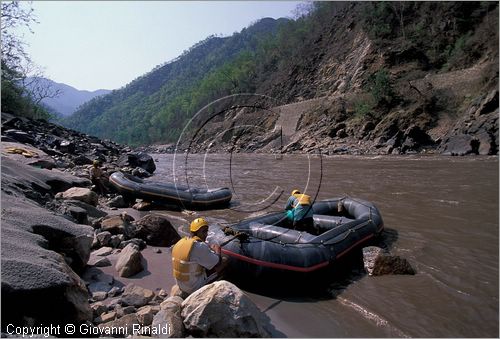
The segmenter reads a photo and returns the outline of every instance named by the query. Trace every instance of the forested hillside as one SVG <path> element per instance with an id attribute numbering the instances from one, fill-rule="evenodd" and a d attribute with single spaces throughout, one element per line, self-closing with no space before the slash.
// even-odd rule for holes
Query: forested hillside
<path id="1" fill-rule="evenodd" d="M 69 118 L 63 121 L 64 125 L 98 136 L 133 145 L 176 140 L 183 128 L 185 123 L 197 110 L 216 98 L 228 94 L 255 90 L 255 53 L 275 34 L 286 19 L 275 20 L 269 18 L 261 20 L 250 27 L 225 38 L 211 36 L 195 45 L 176 59 L 165 64 L 138 78 L 123 88 L 115 91 L 106 96 L 89 101 Z"/>
<path id="2" fill-rule="evenodd" d="M 320 145 L 331 149 L 346 143 L 370 142 L 370 147 L 387 153 L 419 150 L 420 145 L 436 147 L 454 135 L 468 135 L 465 141 L 476 146 L 489 144 L 485 154 L 498 152 L 498 120 L 486 115 L 498 109 L 498 2 L 314 2 L 295 20 L 264 19 L 230 37 L 208 37 L 175 60 L 154 70 L 107 96 L 91 101 L 64 123 L 68 126 L 101 137 L 133 145 L 175 142 L 189 118 L 209 102 L 234 93 L 258 93 L 272 97 L 282 104 L 313 100 L 299 112 L 292 112 L 295 120 L 286 150 L 309 150 Z M 221 129 L 237 125 L 242 114 L 227 112 L 225 125 L 210 124 L 200 134 L 200 142 Z M 270 136 L 247 134 L 236 149 L 252 151 L 248 146 L 257 140 L 270 142 Z M 284 119 L 275 114 L 252 116 L 255 123 L 271 126 Z M 418 146 L 402 146 L 407 141 Z"/>

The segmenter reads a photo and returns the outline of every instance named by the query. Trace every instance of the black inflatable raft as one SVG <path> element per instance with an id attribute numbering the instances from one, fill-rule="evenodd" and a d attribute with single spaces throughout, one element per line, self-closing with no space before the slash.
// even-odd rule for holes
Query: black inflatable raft
<path id="1" fill-rule="evenodd" d="M 219 230 L 215 231 L 209 240 L 221 244 L 228 243 L 222 246 L 221 252 L 230 257 L 230 265 L 237 270 L 239 274 L 251 273 L 255 275 L 268 271 L 290 271 L 306 273 L 316 271 L 328 266 L 347 253 L 376 235 L 383 230 L 383 221 L 378 209 L 370 202 L 349 198 L 323 200 L 313 204 L 315 233 L 320 235 L 316 235 L 306 232 L 302 232 L 281 226 L 286 224 L 285 213 L 278 212 L 245 220 L 231 227 L 234 232 L 246 233 L 247 237 L 230 240 L 232 237 Z"/>
<path id="2" fill-rule="evenodd" d="M 127 197 L 143 199 L 149 201 L 154 201 L 181 206 L 182 207 L 192 209 L 206 209 L 222 207 L 228 205 L 232 197 L 231 191 L 227 188 L 205 189 L 191 188 L 186 186 L 149 181 L 145 181 L 140 178 L 121 172 L 114 172 L 109 178 L 110 183 L 122 194 Z"/>

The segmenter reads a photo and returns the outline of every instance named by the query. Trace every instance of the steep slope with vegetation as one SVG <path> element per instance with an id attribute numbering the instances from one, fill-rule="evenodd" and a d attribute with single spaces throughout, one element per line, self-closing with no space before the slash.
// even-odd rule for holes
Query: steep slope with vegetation
<path id="1" fill-rule="evenodd" d="M 181 56 L 166 64 L 135 80 L 120 90 L 113 91 L 110 95 L 92 100 L 63 122 L 64 125 L 102 137 L 107 137 L 130 145 L 146 144 L 168 140 L 176 140 L 183 128 L 186 121 L 200 108 L 219 96 L 234 92 L 254 90 L 253 83 L 248 79 L 252 71 L 251 53 L 268 34 L 272 34 L 283 20 L 263 19 L 247 29 L 226 38 L 211 36 L 192 47 Z"/>
<path id="2" fill-rule="evenodd" d="M 408 2 L 334 3 L 315 3 L 313 10 L 299 20 L 288 23 L 286 43 L 296 47 L 288 50 L 287 55 L 275 56 L 279 61 L 266 79 L 262 78 L 257 87 L 257 93 L 266 93 L 282 103 L 298 103 L 275 108 L 275 114 L 244 114 L 238 107 L 225 113 L 223 124 L 208 124 L 196 137 L 197 151 L 209 148 L 241 151 L 270 150 L 312 152 L 320 151 L 331 154 L 439 152 L 450 154 L 498 154 L 498 4 L 494 2 Z M 247 128 L 243 134 L 236 126 L 249 124 L 253 118 L 254 124 L 271 126 L 267 131 Z M 222 129 L 233 130 L 232 136 L 225 133 L 222 141 L 211 140 L 211 136 Z M 288 139 L 276 132 L 276 128 L 289 129 Z M 298 27 L 306 27 L 304 35 L 290 33 Z M 291 121 L 298 121 L 292 128 L 279 125 L 285 122 L 289 125 Z M 276 48 L 277 54 L 284 49 Z"/>
<path id="3" fill-rule="evenodd" d="M 288 151 L 311 151 L 320 147 L 330 153 L 346 152 L 355 153 L 406 153 L 436 148 L 442 152 L 496 154 L 498 150 L 498 2 L 362 2 L 358 3 L 314 2 L 295 20 L 281 20 L 265 19 L 228 38 L 210 37 L 192 48 L 177 59 L 141 77 L 122 89 L 88 103 L 65 123 L 72 128 L 132 145 L 175 142 L 189 119 L 205 105 L 224 96 L 241 93 L 260 93 L 273 98 L 272 103 L 255 102 L 262 110 L 237 107 L 249 104 L 232 99 L 212 105 L 198 124 L 197 138 L 191 147 L 248 151 L 277 149 Z M 288 130 L 286 140 L 277 131 L 282 121 L 296 121 Z M 271 107 L 309 100 L 308 104 L 272 109 Z M 237 130 L 234 126 L 251 124 L 266 128 Z M 221 140 L 212 140 L 219 133 L 223 133 Z M 213 120 L 211 114 L 223 111 Z"/>

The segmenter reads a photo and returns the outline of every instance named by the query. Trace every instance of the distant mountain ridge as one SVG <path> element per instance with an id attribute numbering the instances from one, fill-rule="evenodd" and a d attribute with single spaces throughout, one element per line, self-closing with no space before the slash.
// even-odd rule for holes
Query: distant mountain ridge
<path id="1" fill-rule="evenodd" d="M 84 103 L 96 97 L 108 94 L 112 90 L 101 89 L 93 91 L 79 90 L 71 86 L 45 78 L 39 78 L 37 79 L 29 78 L 28 83 L 33 82 L 30 80 L 37 80 L 42 85 L 46 87 L 50 87 L 52 91 L 59 91 L 60 93 L 56 98 L 44 98 L 41 102 L 48 107 L 63 116 L 68 116 L 72 114 Z"/>

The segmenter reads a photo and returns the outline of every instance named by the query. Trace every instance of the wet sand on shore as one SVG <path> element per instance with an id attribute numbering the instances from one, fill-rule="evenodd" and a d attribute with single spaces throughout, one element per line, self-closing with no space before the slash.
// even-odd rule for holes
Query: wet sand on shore
<path id="1" fill-rule="evenodd" d="M 108 255 L 113 266 L 103 267 L 99 268 L 101 271 L 114 277 L 115 281 L 113 285 L 121 287 L 132 283 L 142 287 L 150 289 L 154 291 L 164 290 L 170 295 L 171 287 L 175 284 L 175 280 L 172 275 L 171 254 L 171 247 L 164 247 L 148 246 L 141 252 L 145 260 L 145 270 L 129 278 L 125 278 L 118 276 L 115 266 L 119 254 Z M 291 314 L 287 314 L 285 307 L 274 308 L 277 304 L 276 300 L 244 291 L 259 308 L 267 314 L 276 330 L 273 336 L 278 337 L 294 337 L 315 336 L 308 330 L 304 332 L 291 328 L 287 323 L 300 323 L 302 319 L 295 319 L 294 313 L 293 309 Z M 155 249 L 160 249 L 162 253 L 156 253 Z M 322 324 L 310 324 L 314 327 Z"/>

